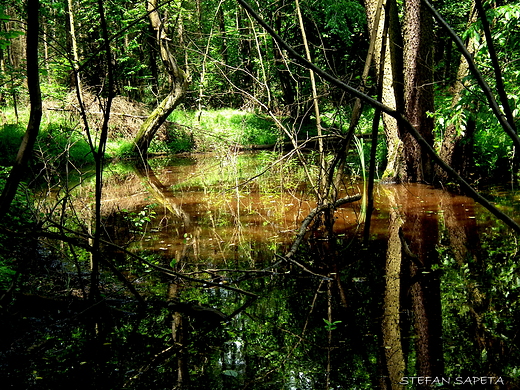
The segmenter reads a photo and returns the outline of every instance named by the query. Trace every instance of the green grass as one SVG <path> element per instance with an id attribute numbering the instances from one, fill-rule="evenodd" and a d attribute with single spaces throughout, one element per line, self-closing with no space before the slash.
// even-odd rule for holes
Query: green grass
<path id="1" fill-rule="evenodd" d="M 9 123 L 1 126 L 0 129 L 0 165 L 6 166 L 7 165 L 12 165 L 15 158 L 22 139 L 24 135 L 25 129 L 22 124 L 16 124 Z"/>
<path id="2" fill-rule="evenodd" d="M 205 151 L 213 150 L 217 146 L 243 145 L 260 144 L 268 144 L 275 143 L 278 139 L 280 135 L 279 131 L 270 117 L 263 115 L 230 109 L 218 109 L 220 110 L 204 111 L 199 113 L 192 111 L 177 110 L 170 116 L 170 120 L 183 125 L 192 130 L 191 134 L 198 150 Z"/>

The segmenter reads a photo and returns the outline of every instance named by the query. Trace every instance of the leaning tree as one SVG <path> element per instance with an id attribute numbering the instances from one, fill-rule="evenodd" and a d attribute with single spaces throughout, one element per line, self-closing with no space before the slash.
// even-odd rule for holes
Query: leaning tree
<path id="1" fill-rule="evenodd" d="M 169 39 L 167 25 L 161 17 L 159 12 L 157 0 L 148 0 L 147 4 L 147 8 L 151 25 L 156 35 L 156 39 L 159 49 L 161 59 L 168 77 L 168 92 L 166 96 L 144 122 L 140 128 L 134 140 L 133 154 L 140 155 L 145 155 L 154 137 L 158 130 L 177 106 L 185 94 L 187 88 L 188 82 L 186 74 L 178 65 L 170 45 L 171 37 Z"/>

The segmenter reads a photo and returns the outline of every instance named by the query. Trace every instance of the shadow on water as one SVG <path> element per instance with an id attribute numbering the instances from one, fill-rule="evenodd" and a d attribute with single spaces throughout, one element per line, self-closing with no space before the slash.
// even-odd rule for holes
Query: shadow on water
<path id="1" fill-rule="evenodd" d="M 133 298 L 107 274 L 103 279 L 106 302 L 96 308 L 83 307 L 80 299 L 59 300 L 22 296 L 2 323 L 4 338 L 0 357 L 1 371 L 9 388 L 56 389 L 60 388 L 133 389 L 441 389 L 516 389 L 520 386 L 519 315 L 520 276 L 516 235 L 494 222 L 485 211 L 469 198 L 421 185 L 377 185 L 370 240 L 364 244 L 359 224 L 360 202 L 342 206 L 335 212 L 334 237 L 326 237 L 318 230 L 311 230 L 292 261 L 282 259 L 303 219 L 316 206 L 304 187 L 286 172 L 240 186 L 241 180 L 254 175 L 259 166 L 255 156 L 244 156 L 233 162 L 213 158 L 185 159 L 168 166 L 146 165 L 116 174 L 107 180 L 104 203 L 107 235 L 120 246 L 140 254 L 147 263 L 136 262 L 123 251 L 106 246 L 106 253 L 147 301 L 147 310 L 139 310 Z M 356 194 L 363 185 L 348 182 L 341 196 Z M 504 207 L 514 208 L 516 194 L 508 192 Z M 68 274 L 68 290 L 75 289 L 76 276 Z"/>

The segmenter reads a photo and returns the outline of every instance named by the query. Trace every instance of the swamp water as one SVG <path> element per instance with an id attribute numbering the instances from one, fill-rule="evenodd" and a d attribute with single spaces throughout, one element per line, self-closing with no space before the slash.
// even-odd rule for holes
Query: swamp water
<path id="1" fill-rule="evenodd" d="M 363 242 L 361 201 L 343 205 L 335 211 L 334 239 L 326 239 L 320 230 L 307 239 L 290 261 L 284 258 L 303 220 L 315 206 L 309 191 L 299 182 L 299 166 L 289 164 L 251 182 L 246 180 L 262 172 L 265 157 L 241 155 L 221 159 L 203 156 L 164 161 L 152 160 L 146 167 L 121 169 L 115 166 L 107 168 L 104 204 L 107 237 L 118 245 L 143 256 L 145 263 L 130 258 L 124 251 L 107 246 L 106 253 L 150 305 L 144 312 L 138 310 L 131 295 L 107 273 L 101 285 L 107 300 L 117 299 L 120 309 L 100 318 L 31 318 L 43 323 L 41 332 L 34 331 L 30 341 L 13 343 L 11 354 L 1 361 L 3 368 L 10 369 L 8 383 L 23 383 L 22 388 L 49 389 L 65 388 L 128 389 L 409 389 L 421 388 L 467 389 L 515 389 L 520 387 L 519 315 L 520 271 L 517 236 L 471 199 L 421 185 L 377 185 L 369 242 Z M 488 193 L 510 215 L 518 217 L 516 192 Z M 340 197 L 362 192 L 362 183 L 344 183 Z M 78 289 L 71 275 L 70 290 Z"/>

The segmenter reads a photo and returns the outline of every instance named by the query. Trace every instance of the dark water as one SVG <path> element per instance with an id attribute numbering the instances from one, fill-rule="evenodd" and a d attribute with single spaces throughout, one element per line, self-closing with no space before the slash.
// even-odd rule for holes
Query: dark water
<path id="1" fill-rule="evenodd" d="M 308 189 L 302 186 L 297 165 L 245 184 L 246 179 L 262 171 L 265 157 L 235 156 L 225 158 L 203 157 L 177 160 L 167 166 L 155 161 L 145 168 L 117 169 L 107 177 L 104 203 L 107 233 L 115 242 L 141 254 L 149 263 L 140 263 L 108 246 L 106 252 L 149 303 L 147 311 L 139 312 L 132 297 L 106 273 L 103 286 L 108 300 L 117 297 L 120 311 L 78 321 L 67 317 L 40 319 L 48 331 L 37 334 L 30 343 L 14 343 L 14 349 L 33 348 L 34 353 L 13 352 L 12 356 L 31 356 L 30 363 L 1 363 L 20 370 L 9 375 L 27 388 L 81 388 L 80 381 L 93 388 L 170 389 L 399 389 L 411 388 L 474 389 L 515 389 L 520 387 L 519 314 L 520 273 L 517 237 L 471 199 L 423 185 L 377 185 L 369 241 L 363 241 L 363 202 L 344 205 L 335 211 L 334 236 L 327 236 L 321 228 L 310 232 L 291 261 L 279 257 L 288 251 L 302 221 L 316 205 Z M 516 192 L 493 190 L 487 195 L 513 216 L 519 216 Z M 363 192 L 361 182 L 344 182 L 340 197 Z M 174 300 L 168 309 L 163 302 Z"/>

